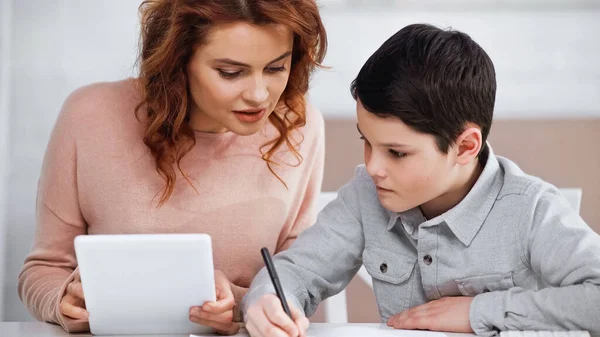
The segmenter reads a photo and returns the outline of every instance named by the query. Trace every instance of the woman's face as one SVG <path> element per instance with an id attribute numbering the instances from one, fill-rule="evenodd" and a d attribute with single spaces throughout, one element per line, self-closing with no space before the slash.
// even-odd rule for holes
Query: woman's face
<path id="1" fill-rule="evenodd" d="M 195 50 L 189 62 L 187 72 L 189 89 L 191 97 L 190 124 L 193 129 L 204 132 L 219 133 L 230 131 L 240 135 L 251 135 L 262 129 L 273 111 L 287 85 L 290 72 L 293 41 L 293 33 L 285 26 L 276 24 L 254 25 L 242 22 L 218 25 L 212 28 L 205 42 Z"/>

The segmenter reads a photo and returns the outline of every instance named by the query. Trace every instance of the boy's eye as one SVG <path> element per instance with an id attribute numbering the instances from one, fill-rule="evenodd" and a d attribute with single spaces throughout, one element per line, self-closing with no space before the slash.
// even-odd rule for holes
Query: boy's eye
<path id="1" fill-rule="evenodd" d="M 217 69 L 221 77 L 227 79 L 231 79 L 236 77 L 240 75 L 241 73 L 241 71 L 237 71 L 233 72 L 229 71 L 225 71 L 221 69 Z"/>

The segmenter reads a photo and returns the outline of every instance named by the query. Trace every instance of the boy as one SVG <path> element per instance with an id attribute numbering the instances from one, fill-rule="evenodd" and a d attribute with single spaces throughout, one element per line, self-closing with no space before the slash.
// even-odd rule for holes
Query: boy
<path id="1" fill-rule="evenodd" d="M 357 167 L 353 179 L 339 190 L 338 197 L 322 211 L 316 224 L 304 232 L 288 250 L 275 256 L 274 262 L 293 313 L 294 321 L 285 315 L 264 268 L 256 277 L 242 304 L 247 328 L 253 336 L 294 336 L 305 332 L 309 322 L 303 314 L 312 315 L 320 301 L 342 291 L 363 263 L 372 278 L 380 316 L 390 326 L 403 329 L 423 329 L 452 332 L 474 332 L 480 335 L 493 335 L 502 330 L 586 330 L 600 333 L 600 237 L 590 229 L 554 186 L 524 173 L 510 160 L 495 155 L 486 140 L 491 127 L 496 87 L 494 66 L 488 55 L 466 34 L 455 31 L 444 31 L 428 25 L 418 24 L 405 27 L 385 42 L 367 61 L 350 87 L 357 104 L 357 128 L 364 142 L 365 165 Z"/>

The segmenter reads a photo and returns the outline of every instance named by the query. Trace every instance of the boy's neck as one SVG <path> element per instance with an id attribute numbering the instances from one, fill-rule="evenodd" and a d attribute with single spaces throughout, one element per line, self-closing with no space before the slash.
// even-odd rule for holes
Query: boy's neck
<path id="1" fill-rule="evenodd" d="M 469 165 L 464 167 L 458 175 L 456 179 L 448 191 L 437 198 L 426 203 L 420 206 L 422 212 L 426 219 L 431 219 L 444 213 L 456 206 L 463 200 L 473 187 L 477 181 L 483 169 L 484 164 L 479 160 L 475 160 Z"/>

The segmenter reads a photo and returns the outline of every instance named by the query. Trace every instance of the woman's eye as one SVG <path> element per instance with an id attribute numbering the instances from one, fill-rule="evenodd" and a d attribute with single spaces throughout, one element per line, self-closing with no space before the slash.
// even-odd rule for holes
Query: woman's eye
<path id="1" fill-rule="evenodd" d="M 267 70 L 269 73 L 273 73 L 282 72 L 286 70 L 287 69 L 283 66 L 279 67 L 268 67 Z"/>
<path id="2" fill-rule="evenodd" d="M 240 75 L 241 71 L 237 71 L 233 72 L 229 71 L 225 71 L 221 69 L 218 69 L 219 75 L 223 78 L 228 79 L 232 79 Z"/>

